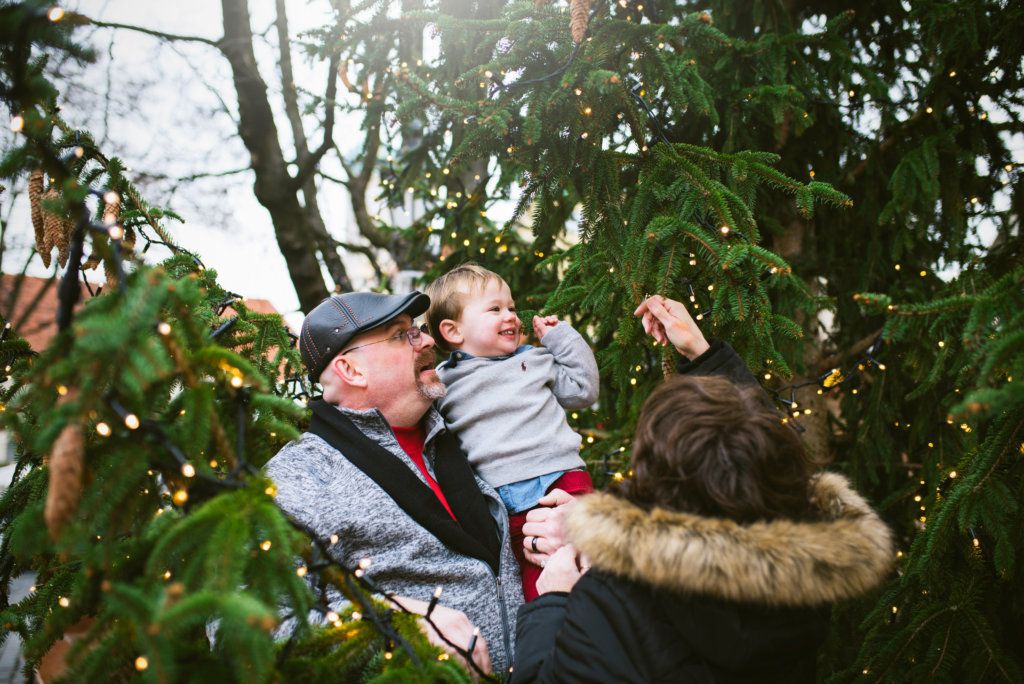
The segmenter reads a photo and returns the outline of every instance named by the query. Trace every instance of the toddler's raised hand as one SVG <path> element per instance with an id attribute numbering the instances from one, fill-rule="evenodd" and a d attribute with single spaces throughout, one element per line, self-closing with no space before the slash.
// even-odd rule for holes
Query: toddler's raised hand
<path id="1" fill-rule="evenodd" d="M 559 323 L 559 320 L 555 315 L 543 317 L 539 316 L 534 316 L 533 321 L 533 327 L 534 333 L 538 340 L 541 340 L 548 330 Z"/>

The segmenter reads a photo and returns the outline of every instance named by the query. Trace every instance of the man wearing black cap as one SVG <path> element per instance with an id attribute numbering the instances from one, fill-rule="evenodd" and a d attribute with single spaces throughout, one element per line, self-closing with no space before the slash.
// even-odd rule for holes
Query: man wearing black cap
<path id="1" fill-rule="evenodd" d="M 330 541 L 336 559 L 352 568 L 367 558 L 366 576 L 414 612 L 423 612 L 438 586 L 443 596 L 430 617 L 447 639 L 466 648 L 478 627 L 482 636 L 475 639 L 474 661 L 497 672 L 507 671 L 512 655 L 515 614 L 523 600 L 518 569 L 509 546 L 508 522 L 504 507 L 494 489 L 475 476 L 454 436 L 448 433 L 432 402 L 444 396 L 445 388 L 436 375 L 432 338 L 413 325 L 413 319 L 426 310 L 430 300 L 418 291 L 407 295 L 351 293 L 329 297 L 306 316 L 300 335 L 300 350 L 311 380 L 324 386 L 323 399 L 311 402 L 312 416 L 308 433 L 283 448 L 265 467 L 277 487 L 277 502 L 284 511 Z"/>

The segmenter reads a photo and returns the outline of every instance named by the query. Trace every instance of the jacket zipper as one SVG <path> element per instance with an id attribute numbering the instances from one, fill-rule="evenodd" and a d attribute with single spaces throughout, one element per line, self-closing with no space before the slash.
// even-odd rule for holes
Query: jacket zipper
<path id="1" fill-rule="evenodd" d="M 505 601 L 503 585 L 502 579 L 500 574 L 501 566 L 501 562 L 499 557 L 499 562 L 498 573 L 494 573 L 496 587 L 496 591 L 500 609 L 500 613 L 504 646 L 506 655 L 506 670 L 504 674 L 507 678 L 508 673 L 512 666 L 512 653 L 509 633 L 508 616 L 507 606 Z"/>

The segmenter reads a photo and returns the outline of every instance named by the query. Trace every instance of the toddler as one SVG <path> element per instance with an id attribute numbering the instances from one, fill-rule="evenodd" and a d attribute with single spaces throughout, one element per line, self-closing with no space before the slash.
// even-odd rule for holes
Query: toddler
<path id="1" fill-rule="evenodd" d="M 581 436 L 568 426 L 564 409 L 586 408 L 596 401 L 599 388 L 598 368 L 593 353 L 581 335 L 567 323 L 553 316 L 533 318 L 533 329 L 543 347 L 519 346 L 521 325 L 509 287 L 500 276 L 475 264 L 464 264 L 433 282 L 426 290 L 431 300 L 426 319 L 438 348 L 451 355 L 435 369 L 448 390 L 438 406 L 450 430 L 454 431 L 477 474 L 497 489 L 510 515 L 512 548 L 522 571 L 524 594 L 527 601 L 537 596 L 535 584 L 541 569 L 525 559 L 522 528 L 527 512 L 551 489 L 558 488 L 574 495 L 594 490 L 580 453 Z"/>

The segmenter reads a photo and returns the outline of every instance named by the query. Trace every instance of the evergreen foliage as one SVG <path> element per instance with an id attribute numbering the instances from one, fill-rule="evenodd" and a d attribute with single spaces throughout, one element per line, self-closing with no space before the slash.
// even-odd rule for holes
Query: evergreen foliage
<path id="1" fill-rule="evenodd" d="M 337 2 L 337 23 L 307 37 L 310 50 L 340 59 L 369 126 L 382 116 L 387 137 L 379 165 L 385 200 L 397 205 L 411 197 L 425 208 L 420 221 L 398 229 L 431 257 L 432 275 L 471 257 L 504 274 L 524 308 L 572 318 L 597 348 L 605 384 L 597 410 L 571 414 L 598 475 L 619 476 L 636 412 L 672 355 L 646 344 L 630 312 L 645 294 L 658 292 L 689 302 L 707 330 L 734 343 L 818 453 L 827 453 L 881 509 L 902 540 L 898 574 L 880 594 L 838 608 L 819 674 L 838 681 L 1018 681 L 1024 673 L 1020 568 L 1024 377 L 1021 181 L 1013 138 L 1024 133 L 1024 5 L 990 0 L 879 2 L 853 9 L 840 3 L 628 0 L 592 4 L 582 42 L 573 43 L 568 7 L 557 2 Z M 292 557 L 314 551 L 272 508 L 265 483 L 236 465 L 258 466 L 292 434 L 298 416 L 276 381 L 296 359 L 276 320 L 240 310 L 237 324 L 214 338 L 225 293 L 184 254 L 160 269 L 135 268 L 121 291 L 92 299 L 52 348 L 30 363 L 25 343 L 6 337 L 0 350 L 13 366 L 3 414 L 22 443 L 20 477 L 0 502 L 3 583 L 28 568 L 40 573 L 35 593 L 19 605 L 4 605 L 3 621 L 24 636 L 33 662 L 80 616 L 94 616 L 93 631 L 73 656 L 74 673 L 126 678 L 142 652 L 151 660 L 145 675 L 322 678 L 352 673 L 411 676 L 411 658 L 368 625 L 343 615 L 339 627 L 311 629 L 274 653 L 269 629 L 282 614 L 302 620 L 318 598 L 297 582 Z M 69 164 L 77 182 L 62 187 L 65 207 L 78 207 L 87 187 L 113 187 L 125 198 L 124 223 L 161 235 L 163 215 L 133 194 L 118 167 L 55 118 L 37 55 L 7 48 L 30 40 L 70 50 L 65 26 L 37 22 L 17 36 L 3 23 L 4 96 L 24 117 L 28 144 L 5 155 L 0 170 L 7 177 L 43 164 L 52 177 L 60 167 L 45 151 L 83 145 L 89 159 Z M 88 429 L 82 512 L 55 542 L 45 534 L 46 454 L 62 429 L 76 421 Z M 428 676 L 465 677 L 414 634 L 406 615 L 394 621 Z M 317 572 L 356 601 L 350 574 L 327 567 Z M 113 402 L 161 429 L 129 431 Z M 171 445 L 198 471 L 185 479 Z M 515 211 L 501 226 L 491 217 L 509 203 Z M 424 31 L 439 47 L 436 57 L 424 54 Z M 109 438 L 94 432 L 98 420 L 114 427 Z M 185 506 L 167 498 L 188 485 Z"/>
<path id="2" fill-rule="evenodd" d="M 671 356 L 646 344 L 630 312 L 645 294 L 660 292 L 689 303 L 710 333 L 733 342 L 820 456 L 828 454 L 882 510 L 901 538 L 900 573 L 881 595 L 839 608 L 821 664 L 822 678 L 880 680 L 1018 680 L 1024 663 L 1018 653 L 1024 614 L 1016 549 L 1021 548 L 1021 370 L 1021 137 L 1024 118 L 1024 7 L 993 0 L 843 3 L 628 0 L 613 2 L 405 2 L 370 1 L 340 6 L 335 40 L 321 42 L 321 54 L 339 53 L 361 75 L 373 74 L 379 87 L 367 95 L 392 131 L 382 171 L 386 199 L 397 203 L 411 189 L 435 221 L 411 226 L 439 256 L 434 273 L 471 258 L 506 275 L 529 316 L 536 308 L 570 318 L 591 337 L 605 382 L 598 410 L 571 415 L 598 476 L 619 477 L 637 410 Z M 494 245 L 531 231 L 532 250 L 513 252 Z M 511 201 L 516 209 L 499 234 L 486 219 Z M 589 7 L 583 41 L 573 42 L 574 7 Z M 425 34 L 437 49 L 422 50 Z"/>
<path id="3" fill-rule="evenodd" d="M 54 644 L 77 637 L 58 669 L 65 681 L 338 681 L 469 681 L 464 671 L 424 637 L 417 619 L 374 600 L 360 570 L 340 567 L 328 556 L 329 539 L 318 539 L 288 520 L 274 503 L 275 487 L 258 469 L 297 432 L 306 412 L 288 386 L 303 383 L 298 352 L 280 316 L 252 313 L 238 296 L 224 291 L 196 257 L 173 246 L 163 224 L 173 213 L 147 205 L 124 176 L 121 161 L 106 157 L 85 132 L 71 129 L 56 113 L 53 87 L 43 77 L 40 59 L 25 60 L 41 45 L 67 49 L 68 25 L 55 20 L 44 4 L 0 6 L 2 89 L 13 116 L 22 116 L 22 144 L 6 153 L 1 165 L 6 176 L 43 166 L 60 193 L 47 209 L 77 219 L 70 247 L 70 260 L 61 290 L 61 331 L 45 350 L 32 350 L 6 326 L 0 344 L 7 379 L 0 392 L 3 425 L 18 447 L 15 480 L 0 498 L 0 638 L 20 635 L 28 680 L 44 658 L 60 658 Z M 90 242 L 114 277 L 108 292 L 93 296 L 71 317 L 85 241 Z M 121 238 L 134 229 L 147 243 L 171 246 L 173 255 L 157 267 L 146 267 Z M 26 572 L 36 577 L 28 596 L 12 602 L 11 579 Z M 111 204 L 121 204 L 119 224 L 103 219 Z M 342 597 L 350 607 L 340 615 L 329 610 Z M 88 205 L 100 195 L 95 212 Z"/>

